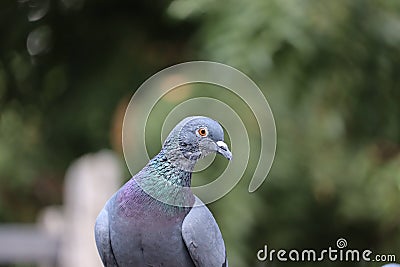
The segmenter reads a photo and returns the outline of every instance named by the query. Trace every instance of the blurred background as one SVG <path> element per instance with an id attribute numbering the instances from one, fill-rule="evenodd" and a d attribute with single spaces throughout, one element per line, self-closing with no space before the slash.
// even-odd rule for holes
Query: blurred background
<path id="1" fill-rule="evenodd" d="M 282 0 L 224 1 L 192 0 L 158 1 L 52 0 L 1 0 L 0 5 L 0 225 L 8 225 L 0 236 L 0 247 L 12 247 L 3 237 L 10 233 L 23 233 L 9 225 L 37 225 L 42 212 L 49 207 L 62 206 L 68 201 L 66 178 L 69 166 L 84 155 L 106 149 L 99 157 L 109 157 L 120 169 L 112 172 L 120 181 L 112 182 L 111 191 L 131 177 L 124 163 L 121 145 L 121 126 L 125 109 L 130 98 L 138 87 L 150 76 L 166 67 L 189 60 L 210 60 L 228 64 L 246 73 L 261 88 L 273 111 L 277 129 L 277 149 L 274 163 L 267 179 L 258 191 L 249 195 L 247 188 L 258 157 L 259 131 L 248 121 L 252 152 L 249 165 L 242 180 L 227 196 L 210 205 L 225 239 L 230 266 L 265 266 L 256 259 L 256 254 L 265 244 L 274 249 L 310 248 L 323 249 L 334 247 L 338 238 L 346 238 L 349 248 L 370 249 L 377 254 L 394 254 L 400 258 L 400 1 L 346 0 L 329 1 L 309 0 L 298 1 Z M 39 266 L 39 261 L 22 260 L 17 263 L 2 261 L 0 251 L 0 266 Z M 325 266 L 380 266 L 366 263 L 335 263 L 324 262 Z M 275 261 L 267 266 L 315 266 L 310 263 L 282 263 Z M 166 103 L 179 104 L 182 95 L 176 94 L 165 98 Z M 149 150 L 154 155 L 160 147 L 160 142 L 148 143 Z M 201 94 L 201 90 L 187 90 L 186 98 Z M 88 176 L 99 173 L 100 166 L 93 164 Z M 95 182 L 83 194 L 97 194 Z M 154 116 L 153 125 L 162 125 L 163 116 Z M 207 171 L 218 172 L 222 165 L 217 162 Z M 45 217 L 54 219 L 69 224 L 59 215 Z M 47 266 L 62 266 L 49 262 Z M 59 231 L 56 225 L 50 232 Z"/>

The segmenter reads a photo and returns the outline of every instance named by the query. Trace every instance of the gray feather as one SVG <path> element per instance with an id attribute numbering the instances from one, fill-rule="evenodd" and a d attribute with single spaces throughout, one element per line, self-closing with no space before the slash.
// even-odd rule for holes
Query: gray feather
<path id="1" fill-rule="evenodd" d="M 108 213 L 106 209 L 102 209 L 96 220 L 95 229 L 95 237 L 96 245 L 98 249 L 102 261 L 106 267 L 118 267 L 112 250 L 110 237 Z"/>
<path id="2" fill-rule="evenodd" d="M 219 228 L 213 216 L 209 210 L 200 199 L 196 197 L 195 205 L 194 206 L 185 218 L 182 225 L 182 236 L 196 267 L 217 266 L 228 266 L 226 256 L 226 252 L 224 242 Z"/>
<path id="3" fill-rule="evenodd" d="M 215 152 L 220 154 L 229 159 L 233 156 L 223 141 L 223 129 L 217 122 L 205 117 L 191 117 L 184 120 L 173 129 L 165 141 L 161 150 L 147 165 L 124 185 L 112 196 L 98 216 L 95 227 L 95 236 L 97 248 L 104 265 L 108 267 L 147 267 L 151 266 L 178 267 L 216 267 L 227 266 L 225 248 L 221 233 L 216 222 L 208 208 L 194 195 L 190 189 L 192 171 L 198 159 Z"/>

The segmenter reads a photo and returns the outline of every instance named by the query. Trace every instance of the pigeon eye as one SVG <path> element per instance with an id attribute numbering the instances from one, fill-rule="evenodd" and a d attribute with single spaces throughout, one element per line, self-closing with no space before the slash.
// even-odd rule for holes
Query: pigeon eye
<path id="1" fill-rule="evenodd" d="M 203 127 L 199 128 L 197 131 L 198 135 L 202 137 L 206 137 L 208 135 L 208 131 L 207 128 Z"/>

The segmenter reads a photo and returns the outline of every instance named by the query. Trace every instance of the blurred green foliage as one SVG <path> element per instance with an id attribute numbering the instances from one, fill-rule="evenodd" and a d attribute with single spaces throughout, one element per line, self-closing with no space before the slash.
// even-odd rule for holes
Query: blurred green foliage
<path id="1" fill-rule="evenodd" d="M 395 253 L 399 259 L 400 242 L 400 75 L 400 1 L 319 1 L 315 0 L 297 1 L 283 0 L 234 1 L 198 1 L 175 0 L 169 7 L 168 12 L 178 20 L 197 21 L 201 25 L 193 41 L 201 57 L 229 64 L 245 72 L 261 87 L 273 110 L 277 127 L 278 141 L 275 161 L 268 179 L 259 191 L 250 196 L 245 193 L 248 184 L 238 187 L 223 200 L 215 204 L 228 245 L 228 252 L 233 266 L 255 266 L 257 249 L 265 244 L 273 248 L 325 248 L 333 246 L 339 237 L 347 238 L 350 247 L 363 248 L 370 247 L 377 253 Z M 275 266 L 287 266 L 289 263 L 275 263 Z"/>
<path id="2" fill-rule="evenodd" d="M 0 8 L 0 221 L 32 221 L 41 207 L 62 202 L 62 181 L 65 170 L 72 160 L 83 154 L 112 146 L 114 136 L 119 135 L 113 132 L 113 126 L 123 119 L 116 112 L 118 105 L 123 105 L 141 83 L 152 74 L 169 64 L 181 61 L 185 57 L 182 51 L 190 32 L 194 26 L 190 23 L 174 23 L 165 14 L 166 3 L 161 1 L 150 4 L 145 2 L 120 1 L 116 3 L 109 1 L 27 1 L 1 1 Z"/>
<path id="3" fill-rule="evenodd" d="M 223 199 L 211 205 L 226 241 L 230 266 L 259 266 L 255 254 L 266 244 L 272 248 L 333 248 L 338 237 L 346 238 L 351 248 L 371 249 L 376 253 L 395 254 L 400 259 L 400 50 L 400 2 L 396 0 L 378 1 L 371 0 L 303 1 L 280 0 L 226 1 L 195 0 L 155 1 L 149 4 L 145 1 L 52 1 L 46 14 L 40 19 L 27 19 L 37 16 L 29 1 L 4 0 L 0 4 L 0 222 L 33 221 L 40 207 L 61 202 L 63 173 L 70 162 L 80 155 L 107 147 L 119 150 L 114 127 L 121 118 L 118 113 L 138 86 L 149 76 L 167 66 L 191 59 L 212 60 L 232 65 L 250 76 L 259 85 L 274 111 L 278 139 L 276 157 L 268 178 L 259 190 L 250 195 L 246 190 L 256 163 L 259 143 L 253 117 L 245 115 L 252 146 L 251 163 L 239 185 Z M 159 142 L 148 149 L 156 154 Z M 274 262 L 272 266 L 291 266 L 287 263 Z M 242 103 L 237 110 L 248 114 Z M 313 266 L 309 263 L 296 263 L 297 266 Z M 217 160 L 215 170 L 223 164 Z M 199 95 L 196 90 L 187 97 Z M 325 266 L 338 266 L 326 261 Z M 154 122 L 159 127 L 161 119 Z"/>

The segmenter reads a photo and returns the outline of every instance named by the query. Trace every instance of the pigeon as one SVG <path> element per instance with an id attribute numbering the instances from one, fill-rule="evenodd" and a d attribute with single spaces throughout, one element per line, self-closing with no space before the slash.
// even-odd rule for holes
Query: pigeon
<path id="1" fill-rule="evenodd" d="M 197 161 L 211 153 L 218 153 L 231 160 L 232 154 L 224 140 L 224 132 L 219 123 L 207 117 L 198 116 L 184 118 L 170 133 L 164 142 L 160 152 L 140 171 L 125 184 L 108 200 L 96 219 L 95 228 L 95 239 L 98 251 L 105 267 L 142 267 L 155 266 L 174 267 L 224 267 L 228 266 L 225 247 L 221 232 L 212 214 L 202 201 L 194 195 L 190 188 L 193 169 Z"/>

